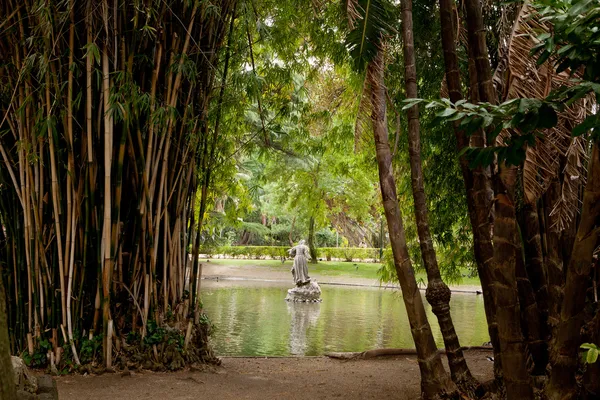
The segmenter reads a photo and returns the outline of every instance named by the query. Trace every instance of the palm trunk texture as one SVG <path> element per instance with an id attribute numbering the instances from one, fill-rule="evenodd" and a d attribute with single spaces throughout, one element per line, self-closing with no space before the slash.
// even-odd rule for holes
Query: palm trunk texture
<path id="1" fill-rule="evenodd" d="M 384 84 L 383 55 L 380 49 L 376 58 L 369 63 L 367 70 L 367 78 L 371 87 L 372 119 L 382 197 L 396 270 L 409 320 L 412 334 L 417 350 L 419 367 L 421 371 L 421 387 L 425 398 L 431 399 L 444 394 L 456 392 L 456 387 L 450 379 L 443 366 L 435 344 L 416 281 L 408 252 L 402 218 L 397 199 L 395 179 L 393 173 L 391 153 L 388 140 L 385 91 Z"/>
<path id="2" fill-rule="evenodd" d="M 521 313 L 517 285 L 515 266 L 522 256 L 516 216 L 510 188 L 505 188 L 499 177 L 495 177 L 495 214 L 493 235 L 494 261 L 491 266 L 493 296 L 495 300 L 503 375 L 508 399 L 533 399 L 533 392 L 527 367 L 527 357 L 528 351 L 521 327 Z M 477 74 L 480 100 L 496 104 L 498 99 L 493 85 L 482 14 L 481 5 L 478 0 L 466 0 L 465 5 L 467 16 L 467 28 L 470 52 L 472 56 Z M 506 166 L 500 165 L 500 174 Z"/>
<path id="3" fill-rule="evenodd" d="M 473 392 L 478 383 L 469 370 L 450 314 L 450 304 L 451 293 L 449 288 L 442 280 L 429 227 L 428 211 L 424 187 L 421 154 L 419 112 L 418 104 L 408 109 L 408 134 L 411 180 L 414 202 L 414 209 L 421 252 L 428 279 L 426 298 L 438 320 L 442 333 L 452 379 L 463 391 Z M 402 0 L 402 34 L 404 46 L 405 84 L 407 98 L 417 98 L 417 87 L 416 64 L 414 48 L 412 13 L 412 0 Z"/>
<path id="4" fill-rule="evenodd" d="M 501 383 L 501 359 L 499 355 L 500 348 L 498 334 L 498 327 L 496 319 L 496 309 L 491 286 L 492 282 L 491 274 L 493 259 L 493 247 L 491 233 L 491 209 L 493 193 L 491 188 L 489 168 L 478 167 L 472 171 L 464 154 L 460 159 L 460 166 L 466 190 L 468 211 L 473 233 L 474 245 L 474 253 L 483 293 L 488 330 L 494 350 L 495 377 L 497 381 Z M 458 58 L 456 50 L 456 29 L 454 21 L 455 8 L 456 6 L 453 0 L 440 0 L 440 10 L 442 37 L 442 45 L 444 57 L 446 82 L 450 99 L 454 103 L 463 99 Z M 454 126 L 458 154 L 469 145 L 469 140 L 457 121 Z M 472 134 L 473 147 L 484 147 L 482 131 Z"/>

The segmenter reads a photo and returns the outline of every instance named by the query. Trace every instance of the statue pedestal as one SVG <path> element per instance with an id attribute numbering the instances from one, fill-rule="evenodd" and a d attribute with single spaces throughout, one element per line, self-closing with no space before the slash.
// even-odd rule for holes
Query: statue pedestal
<path id="1" fill-rule="evenodd" d="M 288 290 L 288 293 L 285 300 L 291 302 L 321 302 L 321 291 L 320 287 L 316 281 L 312 281 L 307 284 L 296 287 Z"/>

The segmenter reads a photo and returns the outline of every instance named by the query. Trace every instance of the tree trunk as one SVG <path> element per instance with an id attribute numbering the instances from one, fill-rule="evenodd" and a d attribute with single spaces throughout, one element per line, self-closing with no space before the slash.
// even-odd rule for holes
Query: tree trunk
<path id="1" fill-rule="evenodd" d="M 500 179 L 496 178 L 496 191 L 494 230 L 494 260 L 492 264 L 493 290 L 495 299 L 503 374 L 508 399 L 534 399 L 526 363 L 527 357 L 527 349 L 523 339 L 520 321 L 521 316 L 516 281 L 515 264 L 522 255 L 519 238 L 514 205 L 510 197 L 510 188 L 505 188 Z M 470 51 L 477 72 L 480 100 L 488 103 L 497 104 L 497 97 L 493 85 L 482 14 L 480 1 L 476 0 L 465 0 L 467 16 L 467 27 Z M 506 168 L 502 163 L 499 167 L 501 173 Z"/>
<path id="2" fill-rule="evenodd" d="M 561 309 L 560 320 L 555 331 L 555 341 L 551 354 L 552 373 L 546 391 L 548 398 L 552 400 L 575 399 L 577 395 L 577 384 L 575 378 L 575 373 L 577 369 L 578 353 L 581 342 L 581 329 L 584 323 L 584 318 L 587 290 L 591 284 L 590 274 L 592 269 L 593 253 L 598 243 L 598 220 L 600 216 L 600 151 L 598 143 L 594 143 L 588 170 L 588 178 L 583 197 L 583 205 L 580 222 L 568 267 L 563 301 Z"/>
<path id="3" fill-rule="evenodd" d="M 470 169 L 466 158 L 463 154 L 460 158 L 460 165 L 466 191 L 468 211 L 474 239 L 474 253 L 478 273 L 482 287 L 486 316 L 490 338 L 494 349 L 494 356 L 495 375 L 497 382 L 501 384 L 501 359 L 499 353 L 500 348 L 499 343 L 495 304 L 491 286 L 491 274 L 493 259 L 493 250 L 490 217 L 491 212 L 492 192 L 489 177 L 490 173 L 489 168 L 478 167 L 474 170 Z M 440 0 L 440 7 L 442 38 L 442 43 L 445 65 L 446 79 L 450 100 L 454 103 L 463 99 L 456 46 L 454 19 L 455 5 L 453 0 Z M 459 127 L 459 122 L 455 122 L 454 127 L 458 154 L 470 144 L 465 132 Z M 482 131 L 473 134 L 473 146 L 478 147 L 484 147 Z M 472 74 L 476 82 L 476 72 Z M 470 100 L 474 102 L 479 98 L 478 94 L 476 99 Z"/>
<path id="4" fill-rule="evenodd" d="M 315 234 L 314 230 L 315 224 L 315 219 L 312 215 L 309 220 L 308 247 L 309 245 L 311 259 L 311 263 L 316 264 L 318 263 L 317 256 L 317 250 L 315 244 Z"/>
<path id="5" fill-rule="evenodd" d="M 429 227 L 427 204 L 425 194 L 422 169 L 420 135 L 419 108 L 415 105 L 408 110 L 408 134 L 412 189 L 414 201 L 414 209 L 421 252 L 424 265 L 427 273 L 428 282 L 426 297 L 431 306 L 440 326 L 444 341 L 452 379 L 463 391 L 472 393 L 479 383 L 471 374 L 466 362 L 450 313 L 450 304 L 451 293 L 449 288 L 442 280 Z M 412 0 L 402 0 L 402 28 L 406 94 L 406 98 L 417 98 L 417 88 L 416 65 L 414 50 L 412 11 Z"/>
<path id="6" fill-rule="evenodd" d="M 288 237 L 291 248 L 292 247 L 294 246 L 293 237 L 293 232 L 295 224 L 296 219 L 296 215 L 294 215 L 291 225 L 290 230 Z"/>
<path id="7" fill-rule="evenodd" d="M 10 345 L 8 333 L 8 326 L 6 312 L 6 298 L 3 283 L 3 279 L 0 279 L 0 399 L 5 399 L 9 400 L 16 399 L 15 385 L 10 354 Z"/>
<path id="8" fill-rule="evenodd" d="M 564 279 L 563 260 L 561 254 L 561 246 L 560 235 L 553 226 L 554 224 L 554 218 L 551 214 L 552 208 L 560 194 L 560 183 L 556 177 L 544 195 L 543 200 L 544 231 L 545 257 L 544 262 L 547 268 L 548 286 L 548 325 L 550 330 L 557 325 L 560 318 L 560 308 L 562 303 Z"/>
<path id="9" fill-rule="evenodd" d="M 457 389 L 448 376 L 443 366 L 434 341 L 410 260 L 407 247 L 401 212 L 398 204 L 395 180 L 393 173 L 391 153 L 388 141 L 383 56 L 381 49 L 374 60 L 369 63 L 367 71 L 367 78 L 371 86 L 372 119 L 378 165 L 381 192 L 396 270 L 402 291 L 402 295 L 408 315 L 411 331 L 418 355 L 418 360 L 421 373 L 421 388 L 425 398 L 434 398 L 445 393 L 454 393 Z"/>
<path id="10" fill-rule="evenodd" d="M 546 369 L 548 361 L 548 351 L 547 340 L 549 336 L 547 325 L 548 308 L 547 287 L 547 278 L 542 251 L 540 229 L 537 207 L 529 205 L 524 205 L 519 212 L 519 222 L 524 246 L 525 264 L 521 262 L 517 263 L 517 276 L 522 314 L 522 325 L 534 363 L 532 375 L 542 376 L 546 374 Z"/>

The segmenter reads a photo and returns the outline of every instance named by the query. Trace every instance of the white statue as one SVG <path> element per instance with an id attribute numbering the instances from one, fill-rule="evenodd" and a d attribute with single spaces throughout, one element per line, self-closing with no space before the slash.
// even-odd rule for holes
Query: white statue
<path id="1" fill-rule="evenodd" d="M 301 239 L 298 245 L 288 250 L 289 255 L 294 257 L 293 265 L 291 270 L 295 284 L 298 286 L 307 285 L 311 280 L 308 274 L 308 260 L 311 260 L 309 247 L 305 245 L 305 241 Z"/>

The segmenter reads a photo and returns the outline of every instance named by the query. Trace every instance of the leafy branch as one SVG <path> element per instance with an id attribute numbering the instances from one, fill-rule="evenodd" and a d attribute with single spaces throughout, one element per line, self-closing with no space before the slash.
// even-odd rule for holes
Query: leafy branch
<path id="1" fill-rule="evenodd" d="M 499 161 L 503 161 L 510 165 L 519 165 L 525 160 L 526 146 L 535 146 L 536 138 L 543 136 L 545 130 L 555 127 L 558 122 L 558 113 L 579 100 L 591 94 L 600 97 L 600 84 L 587 81 L 582 81 L 571 87 L 562 87 L 552 92 L 545 99 L 526 98 L 512 99 L 498 105 L 487 103 L 472 104 L 464 100 L 453 103 L 449 99 L 429 100 L 416 98 L 404 100 L 403 110 L 407 110 L 417 104 L 425 103 L 427 109 L 437 110 L 435 116 L 438 123 L 460 121 L 459 126 L 468 136 L 481 129 L 487 133 L 487 143 L 497 143 L 496 139 L 503 131 L 508 133 L 507 137 L 502 139 L 502 144 L 493 145 L 485 148 L 465 148 L 461 154 L 467 155 L 471 168 L 491 165 L 496 155 Z M 592 140 L 600 140 L 600 114 L 592 114 L 572 129 L 572 136 L 580 136 L 592 130 Z"/>

